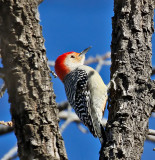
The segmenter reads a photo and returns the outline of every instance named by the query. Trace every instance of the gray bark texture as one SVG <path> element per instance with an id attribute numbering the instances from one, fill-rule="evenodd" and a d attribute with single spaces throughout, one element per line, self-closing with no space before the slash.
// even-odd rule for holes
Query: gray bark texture
<path id="1" fill-rule="evenodd" d="M 115 160 L 117 159 L 122 160 L 140 160 L 142 155 L 144 142 L 148 131 L 148 122 L 154 107 L 155 107 L 155 83 L 150 79 L 152 68 L 151 69 L 152 47 L 151 41 L 154 28 L 153 23 L 154 5 L 154 1 L 150 0 L 114 0 L 114 16 L 112 19 L 112 25 L 113 29 L 112 33 L 111 54 L 112 63 L 111 68 L 111 78 L 117 71 L 117 75 L 115 79 L 116 85 L 116 91 L 112 88 L 110 92 L 110 97 L 108 111 L 109 109 L 109 113 L 108 122 L 105 131 L 106 138 L 100 152 L 100 159 L 108 160 L 106 159 Z"/>
<path id="2" fill-rule="evenodd" d="M 9 96 L 9 101 L 11 104 L 11 111 L 12 119 L 14 126 L 14 130 L 17 138 L 18 144 L 18 153 L 21 160 L 33 160 L 31 159 L 40 160 L 66 160 L 67 158 L 63 140 L 59 131 L 58 124 L 59 120 L 57 107 L 55 101 L 55 97 L 52 86 L 50 74 L 50 70 L 47 64 L 46 52 L 44 45 L 44 40 L 42 36 L 42 30 L 39 24 L 39 19 L 38 6 L 41 1 L 37 0 L 0 0 L 0 49 L 5 77 L 4 79 L 6 84 Z"/>

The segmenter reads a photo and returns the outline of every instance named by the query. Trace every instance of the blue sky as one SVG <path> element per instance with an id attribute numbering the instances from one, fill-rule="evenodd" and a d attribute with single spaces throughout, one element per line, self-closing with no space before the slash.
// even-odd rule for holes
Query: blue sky
<path id="1" fill-rule="evenodd" d="M 84 49 L 91 45 L 92 49 L 88 52 L 87 57 L 106 53 L 106 52 L 110 51 L 111 37 L 112 30 L 111 19 L 113 15 L 113 0 L 59 0 L 44 0 L 44 2 L 40 5 L 39 9 L 40 13 L 41 24 L 43 28 L 43 35 L 45 39 L 45 46 L 47 50 L 47 56 L 49 60 L 54 60 L 61 54 L 69 51 L 73 51 L 80 52 Z M 62 135 L 64 139 L 67 152 L 69 160 L 98 160 L 100 147 L 100 143 L 99 140 L 94 138 L 90 133 L 84 134 L 78 129 L 76 124 L 72 123 L 65 130 Z M 0 137 L 0 147 L 0 154 L 0 158 L 10 149 L 16 144 L 16 139 L 13 133 L 1 136 Z M 65 92 L 63 85 L 59 79 L 52 78 L 57 103 L 66 100 Z M 0 101 L 1 112 L 0 113 L 0 120 L 8 121 L 11 119 L 9 111 L 8 96 L 6 92 L 4 96 Z M 141 160 L 153 159 L 155 157 L 155 153 L 151 149 L 155 148 L 155 144 L 149 142 L 145 142 L 144 152 Z M 103 67 L 100 73 L 105 83 L 108 84 L 110 77 L 110 66 L 103 66 Z M 152 62 L 155 67 L 155 36 L 153 36 L 152 45 L 153 43 L 153 53 Z M 149 124 L 150 128 L 155 129 L 153 123 L 155 119 L 151 118 Z M 108 115 L 108 112 L 106 109 L 105 115 L 106 119 Z M 96 64 L 90 65 L 95 68 Z M 54 71 L 53 67 L 50 69 Z"/>

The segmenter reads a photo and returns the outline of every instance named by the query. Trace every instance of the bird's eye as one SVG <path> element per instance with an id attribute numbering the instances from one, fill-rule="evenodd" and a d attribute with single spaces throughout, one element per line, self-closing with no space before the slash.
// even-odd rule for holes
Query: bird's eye
<path id="1" fill-rule="evenodd" d="M 73 55 L 71 55 L 71 58 L 75 58 L 75 56 Z"/>

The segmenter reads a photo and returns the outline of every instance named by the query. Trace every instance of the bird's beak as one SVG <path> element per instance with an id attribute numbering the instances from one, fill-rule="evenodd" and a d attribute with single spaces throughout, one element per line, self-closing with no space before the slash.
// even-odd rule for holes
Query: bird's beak
<path id="1" fill-rule="evenodd" d="M 87 48 L 82 51 L 79 55 L 80 56 L 85 55 L 89 50 L 89 49 L 93 48 L 91 46 Z"/>

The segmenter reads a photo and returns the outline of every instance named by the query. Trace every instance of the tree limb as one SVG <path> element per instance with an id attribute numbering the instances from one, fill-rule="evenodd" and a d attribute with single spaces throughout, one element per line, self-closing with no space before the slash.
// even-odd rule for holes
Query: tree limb
<path id="1" fill-rule="evenodd" d="M 59 118 L 63 120 L 65 120 L 69 119 L 69 123 L 68 123 L 67 121 L 67 125 L 70 123 L 73 122 L 77 123 L 77 124 L 81 123 L 80 119 L 78 117 L 74 112 L 68 113 L 68 111 L 61 111 L 59 114 Z M 146 138 L 147 138 L 147 140 L 154 142 L 155 142 L 155 130 L 151 129 L 149 129 L 148 132 L 148 134 Z M 103 118 L 102 123 L 104 127 L 105 127 L 107 123 L 107 119 Z M 67 127 L 66 124 L 64 128 L 63 126 L 63 130 Z"/>
<path id="2" fill-rule="evenodd" d="M 0 121 L 0 125 L 3 125 L 13 127 L 13 125 L 12 121 L 4 122 L 5 121 Z"/>
<path id="3" fill-rule="evenodd" d="M 148 135 L 152 135 L 155 136 L 155 130 L 151 129 L 149 129 L 148 134 Z"/>
<path id="4" fill-rule="evenodd" d="M 17 154 L 17 146 L 13 146 L 15 147 L 11 148 L 11 150 L 9 150 L 9 152 L 4 155 L 1 160 L 11 160 L 12 158 L 16 158 L 17 156 L 16 152 Z M 16 155 L 15 156 L 15 154 L 16 154 Z"/>
<path id="5" fill-rule="evenodd" d="M 3 83 L 0 88 L 0 98 L 2 98 L 7 88 L 6 87 L 5 83 Z"/>
<path id="6" fill-rule="evenodd" d="M 9 133 L 13 131 L 13 127 L 8 126 L 0 125 L 0 135 L 5 135 L 3 134 Z"/>
<path id="7" fill-rule="evenodd" d="M 97 63 L 101 61 L 105 61 L 107 59 L 111 57 L 111 53 L 109 52 L 105 53 L 107 54 L 101 55 L 99 57 L 99 55 L 95 57 L 90 57 L 87 59 L 86 59 L 84 64 L 89 65 L 87 64 Z"/>
<path id="8" fill-rule="evenodd" d="M 58 106 L 58 108 L 59 112 L 63 111 L 63 110 L 68 109 L 69 105 L 68 101 L 65 101 L 57 104 Z M 61 113 L 59 113 L 59 114 L 60 114 Z"/>
<path id="9" fill-rule="evenodd" d="M 89 65 L 87 64 L 97 63 L 101 61 L 106 61 L 104 60 L 109 59 L 111 57 L 111 53 L 109 52 L 108 52 L 103 55 L 99 55 L 95 57 L 89 57 L 89 58 L 85 60 L 84 64 Z M 52 67 L 55 65 L 55 61 L 48 61 L 48 65 Z M 105 62 L 105 64 L 110 65 L 109 61 L 108 63 Z"/>

